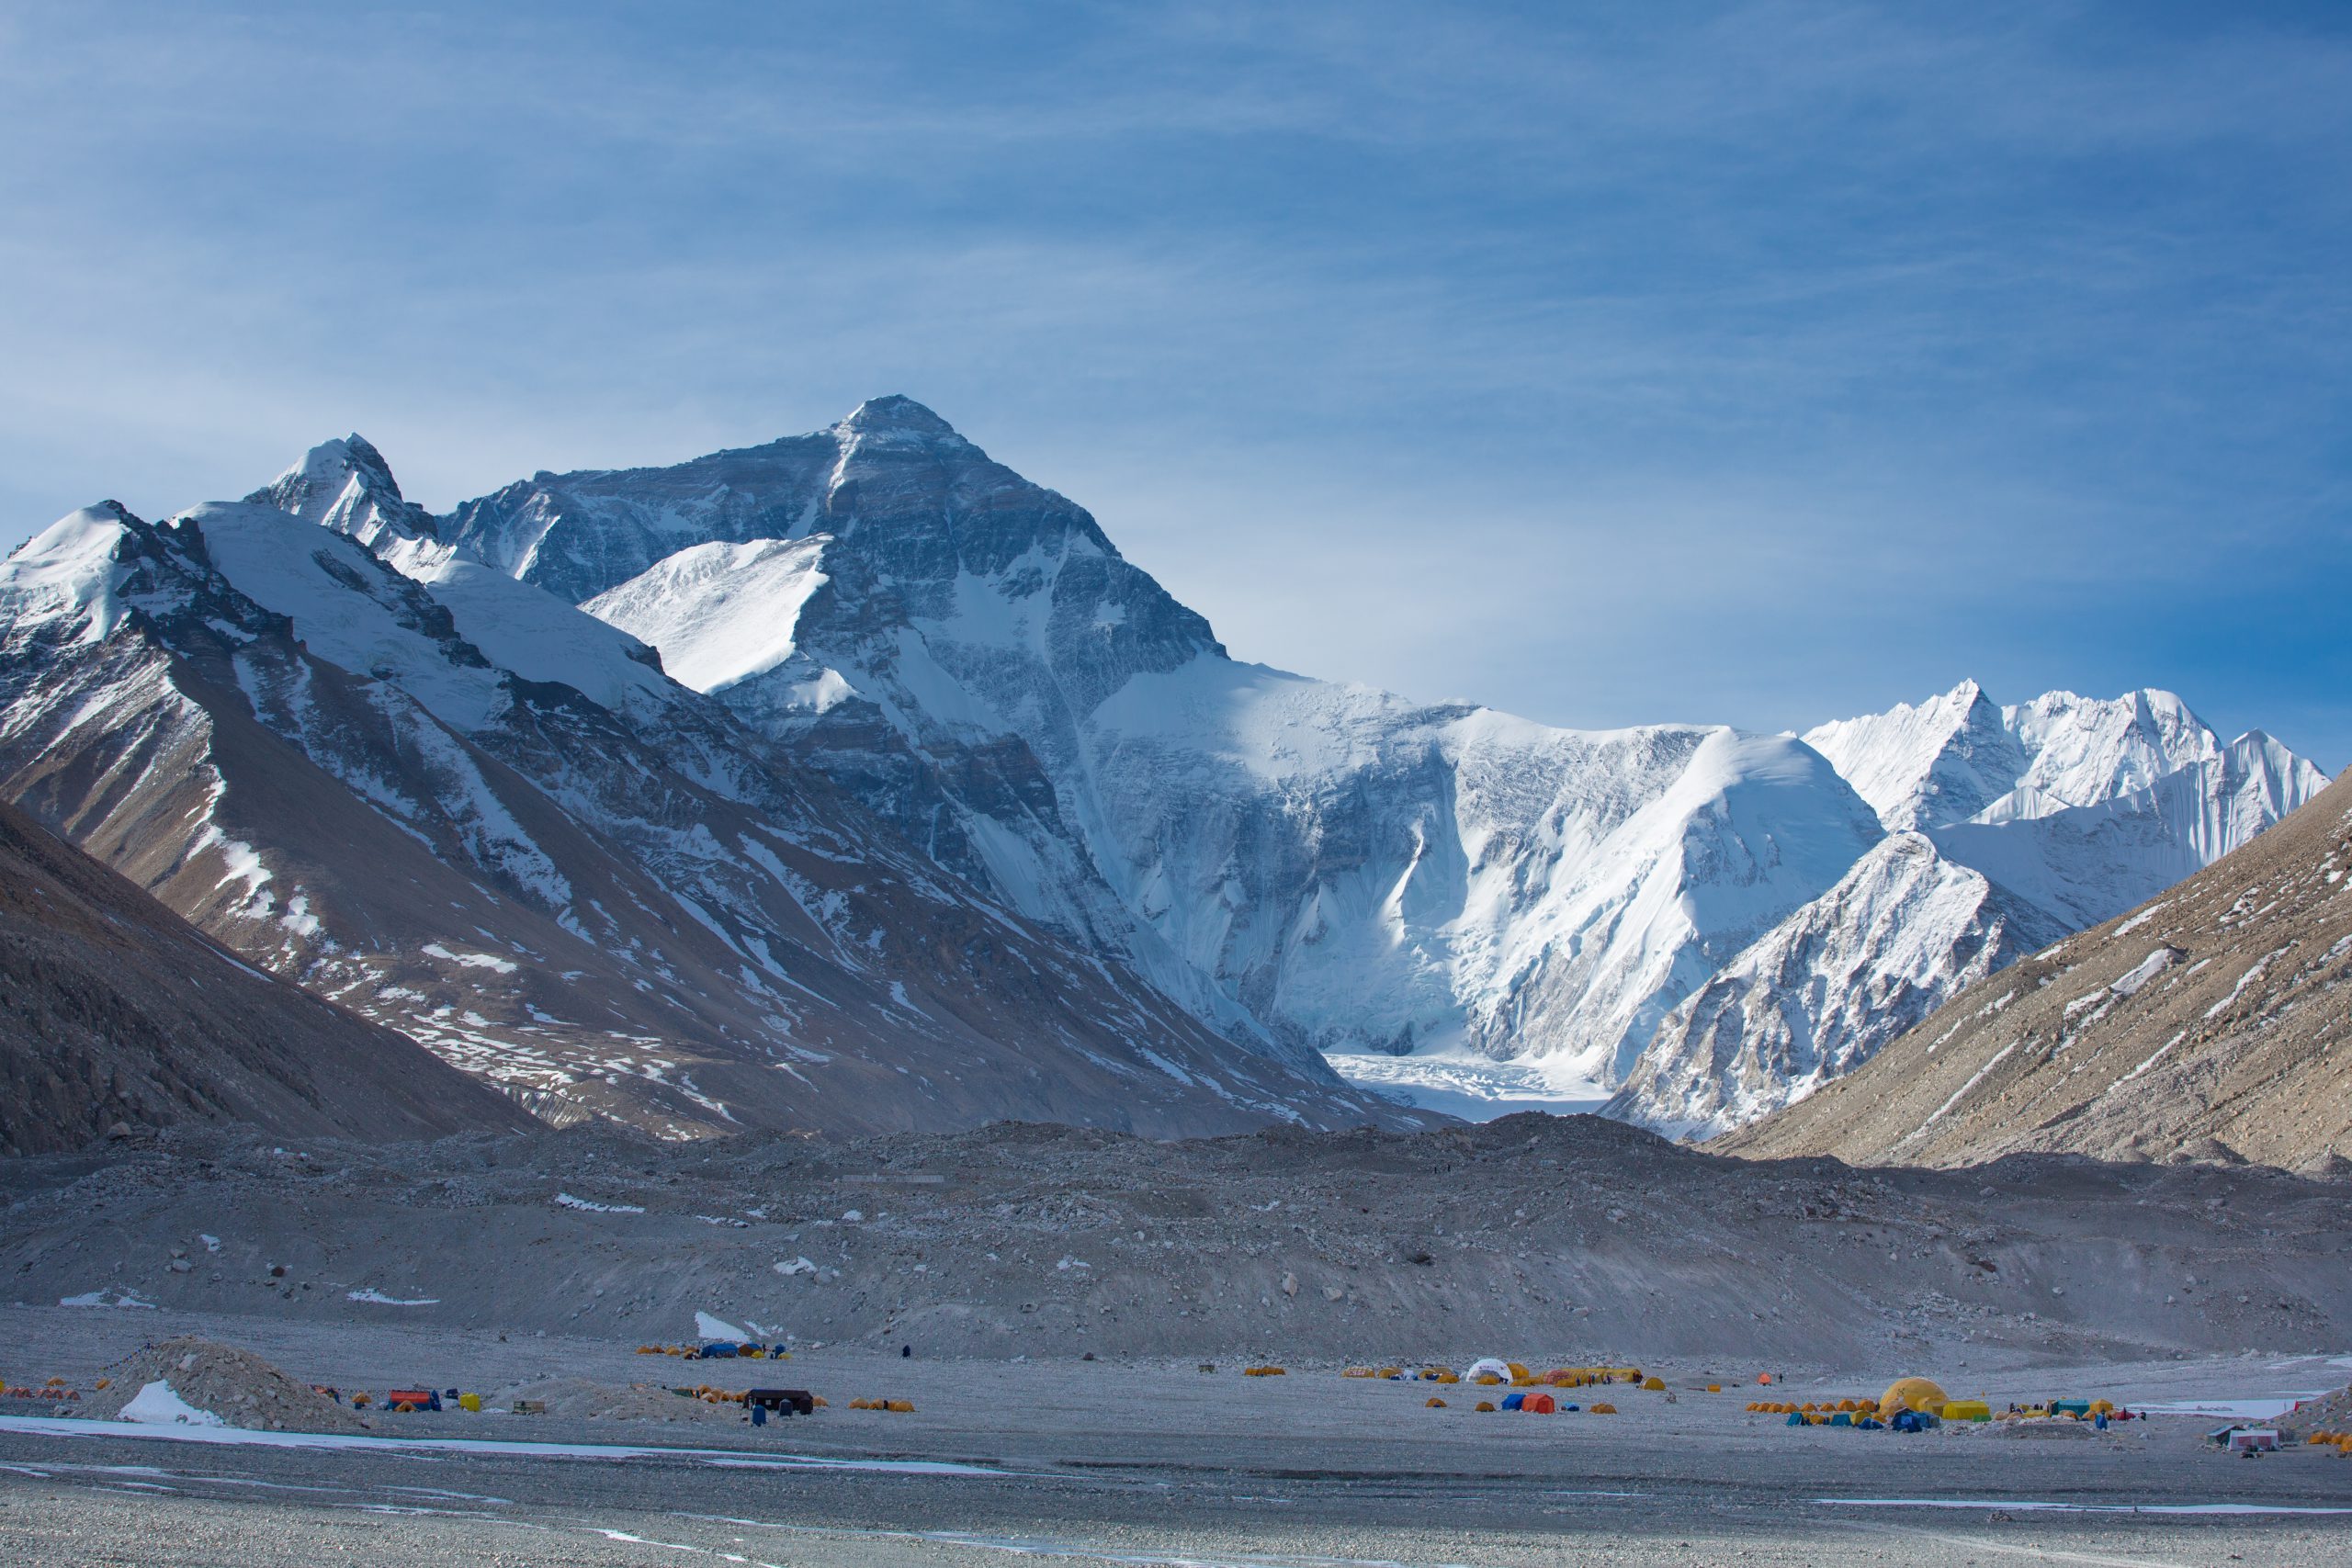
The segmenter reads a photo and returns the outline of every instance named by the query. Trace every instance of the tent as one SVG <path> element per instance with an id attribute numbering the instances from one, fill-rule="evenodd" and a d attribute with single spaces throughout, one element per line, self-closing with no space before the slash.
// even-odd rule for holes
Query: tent
<path id="1" fill-rule="evenodd" d="M 1482 1358 L 1472 1364 L 1464 1375 L 1473 1381 L 1488 1375 L 1506 1382 L 1511 1377 L 1511 1370 L 1509 1363 L 1495 1358 Z"/>
<path id="2" fill-rule="evenodd" d="M 1888 1387 L 1879 1402 L 1878 1409 L 1882 1417 L 1891 1417 L 1902 1411 L 1939 1411 L 1948 1401 L 1947 1393 L 1931 1380 L 1917 1376 L 1899 1379 Z"/>

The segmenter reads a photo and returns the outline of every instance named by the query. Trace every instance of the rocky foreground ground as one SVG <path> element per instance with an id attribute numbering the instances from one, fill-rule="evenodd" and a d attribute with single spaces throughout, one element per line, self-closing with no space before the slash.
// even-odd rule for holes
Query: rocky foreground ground
<path id="1" fill-rule="evenodd" d="M 185 1391 L 229 1411 L 229 1429 L 0 1418 L 0 1560 L 35 1563 L 384 1562 L 897 1564 L 1057 1561 L 1215 1565 L 1799 1562 L 1894 1550 L 1984 1562 L 2333 1562 L 2352 1552 L 2352 1463 L 2322 1448 L 2233 1461 L 2202 1440 L 2219 1420 L 2344 1387 L 2352 1344 L 2352 1186 L 2251 1168 L 2112 1166 L 2041 1156 L 1962 1171 L 1855 1170 L 1825 1159 L 1757 1164 L 1701 1154 L 1598 1119 L 1527 1117 L 1419 1135 L 1272 1133 L 1177 1145 L 1023 1125 L 922 1140 L 747 1139 L 676 1146 L 583 1131 L 415 1145 L 280 1145 L 214 1132 L 2 1164 L 0 1371 L 18 1384 L 178 1368 L 187 1333 L 263 1358 L 291 1382 L 212 1386 L 243 1359 L 198 1359 Z M 1784 1398 L 1866 1393 L 1915 1371 L 1995 1403 L 2097 1393 L 2163 1413 L 2103 1434 L 2065 1423 L 1897 1435 L 1800 1427 L 1747 1409 L 1767 1370 Z M 1474 1389 L 1342 1377 L 1348 1362 L 1466 1362 L 1488 1353 L 1541 1364 L 1642 1364 L 1667 1385 L 1617 1393 L 1618 1414 L 1479 1415 Z M 313 1384 L 480 1390 L 484 1413 L 393 1414 L 303 1438 L 279 1391 Z M 662 1384 L 808 1387 L 828 1407 L 758 1429 Z M 794 1345 L 790 1361 L 683 1361 L 638 1348 L 695 1339 L 719 1322 Z"/>
<path id="2" fill-rule="evenodd" d="M 214 1132 L 0 1164 L 0 1300 L 141 1303 L 272 1322 L 584 1335 L 635 1343 L 691 1338 L 700 1313 L 772 1337 L 994 1359 L 1110 1355 L 1443 1362 L 1491 1352 L 1566 1364 L 1703 1358 L 1739 1376 L 1770 1367 L 1875 1372 L 1896 1363 L 1993 1366 L 2352 1348 L 2352 1183 L 2252 1168 L 2097 1164 L 2068 1156 L 2023 1156 L 1962 1171 L 1857 1170 L 1826 1159 L 1749 1162 L 1699 1154 L 1599 1118 L 1524 1116 L 1423 1134 L 1272 1133 L 1169 1145 L 1062 1128 L 1004 1124 L 953 1136 L 842 1143 L 786 1136 L 671 1145 L 586 1130 L 406 1145 L 279 1145 Z"/>
<path id="3" fill-rule="evenodd" d="M 2325 1358 L 2228 1356 L 1962 1374 L 1993 1400 L 2098 1393 L 2157 1414 L 2100 1432 L 2071 1422 L 1953 1427 L 1917 1435 L 1786 1426 L 1736 1385 L 1709 1393 L 1703 1362 L 1655 1362 L 1665 1389 L 1611 1389 L 1617 1414 L 1479 1415 L 1461 1390 L 1352 1378 L 1328 1362 L 1255 1380 L 1232 1364 L 1130 1356 L 972 1361 L 828 1344 L 780 1364 L 700 1362 L 704 1375 L 786 1379 L 826 1393 L 827 1408 L 765 1426 L 506 1412 L 376 1413 L 364 1434 L 0 1419 L 0 1561 L 44 1565 L 107 1562 L 259 1568 L 352 1560 L 411 1568 L 425 1564 L 1001 1564 L 1012 1560 L 1230 1568 L 1403 1568 L 1407 1564 L 1815 1563 L 1862 1552 L 1983 1562 L 2330 1564 L 2352 1551 L 2352 1462 L 2310 1446 L 2255 1461 L 2233 1460 L 2203 1439 L 2233 1399 L 2314 1390 L 2346 1375 Z M 122 1352 L 144 1332 L 237 1336 L 300 1382 L 538 1390 L 559 1382 L 621 1388 L 650 1364 L 613 1338 L 144 1311 L 0 1307 L 8 1356 L 79 1382 L 153 1362 Z M 241 1411 L 209 1351 L 186 1378 L 196 1398 Z M 1778 1392 L 1804 1399 L 1858 1390 L 1858 1378 L 1796 1374 Z M 901 1414 L 850 1407 L 879 1394 L 913 1406 Z"/>

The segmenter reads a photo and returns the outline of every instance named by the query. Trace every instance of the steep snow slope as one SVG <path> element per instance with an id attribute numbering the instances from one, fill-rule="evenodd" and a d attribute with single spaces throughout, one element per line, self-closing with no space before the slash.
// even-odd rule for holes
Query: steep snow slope
<path id="1" fill-rule="evenodd" d="M 247 502 L 287 512 L 349 536 L 369 548 L 381 549 L 401 541 L 433 537 L 435 525 L 424 508 L 405 501 L 387 462 L 373 445 L 356 434 L 318 446 L 267 486 L 244 498 Z"/>
<path id="2" fill-rule="evenodd" d="M 792 657 L 799 615 L 809 596 L 828 580 L 818 566 L 828 536 L 797 541 L 763 540 L 741 545 L 717 542 L 680 550 L 640 576 L 589 602 L 585 607 L 606 623 L 632 627 L 664 650 L 663 666 L 674 679 L 700 692 L 717 693 L 775 670 Z M 811 691 L 790 699 L 812 706 L 824 704 L 828 692 Z M 836 697 L 844 691 L 836 684 L 830 693 Z"/>
<path id="3" fill-rule="evenodd" d="M 2174 694 L 2146 689 L 2108 701 L 2057 691 L 2016 706 L 1996 707 L 1973 680 L 1926 703 L 1820 726 L 1803 736 L 1849 780 L 1891 829 L 1932 829 L 1965 822 L 2004 823 L 2038 818 L 2139 794 L 2196 764 L 2222 761 L 2232 750 Z M 2272 806 L 2308 799 L 2326 784 L 2324 773 L 2256 733 L 2250 737 L 2275 774 Z"/>
<path id="4" fill-rule="evenodd" d="M 605 1113 L 681 1137 L 735 1126 L 923 1127 L 1019 1114 L 1164 1132 L 1241 1128 L 1281 1117 L 1345 1124 L 1379 1115 L 1315 1064 L 1283 1066 L 1240 1053 L 1131 976 L 1042 935 L 913 853 L 858 807 L 801 782 L 721 707 L 662 678 L 649 649 L 539 591 L 438 550 L 423 533 L 379 537 L 424 581 L 404 577 L 347 538 L 271 507 L 224 503 L 152 525 L 109 505 L 65 519 L 0 568 L 0 789 L 250 959 L 405 1032 L 556 1121 Z M 469 631 L 526 667 L 494 663 Z"/>
<path id="5" fill-rule="evenodd" d="M 1608 1112 L 1674 1136 L 1703 1136 L 1767 1114 L 1860 1066 L 1880 1047 L 1973 982 L 2056 939 L 2071 929 L 2047 912 L 1945 858 L 1920 834 L 1893 834 L 1862 858 L 1838 885 L 1725 964 L 1663 1022 Z"/>
<path id="6" fill-rule="evenodd" d="M 2192 761 L 2145 784 L 2126 788 L 2137 770 L 2117 769 L 2114 793 L 2101 796 L 2076 787 L 2069 795 L 2090 797 L 2078 805 L 2055 791 L 2025 784 L 1971 818 L 1930 830 L 1944 855 L 1977 869 L 2056 914 L 2075 929 L 2097 923 L 2216 862 L 2311 799 L 2326 784 L 2325 774 L 2257 730 L 2225 745 L 2200 726 L 2205 747 Z"/>
<path id="7" fill-rule="evenodd" d="M 1805 733 L 1804 739 L 1825 756 L 1876 811 L 1892 832 L 1965 819 L 2014 789 L 2030 763 L 2024 746 L 2005 722 L 2004 714 L 1973 680 L 1918 705 L 1898 705 L 1889 712 L 1825 724 Z"/>

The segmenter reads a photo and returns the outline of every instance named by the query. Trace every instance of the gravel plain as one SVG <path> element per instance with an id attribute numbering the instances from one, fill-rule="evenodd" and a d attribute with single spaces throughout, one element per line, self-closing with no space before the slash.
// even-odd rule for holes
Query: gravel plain
<path id="1" fill-rule="evenodd" d="M 2327 1562 L 2352 1560 L 2352 1462 L 2315 1449 L 2233 1461 L 2201 1440 L 2236 1403 L 2327 1393 L 2352 1379 L 2352 1186 L 2277 1171 L 2024 1158 L 1962 1171 L 1855 1170 L 1826 1159 L 1749 1163 L 1696 1153 L 1593 1118 L 1521 1118 L 1422 1135 L 1271 1134 L 1175 1145 L 1035 1126 L 853 1145 L 785 1138 L 677 1147 L 585 1131 L 419 1145 L 282 1145 L 216 1133 L 0 1163 L 0 1374 L 87 1386 L 150 1343 L 187 1333 L 256 1354 L 301 1384 L 480 1390 L 491 1412 L 369 1416 L 369 1430 L 321 1446 L 261 1446 L 258 1435 L 0 1419 L 0 1563 L 1004 1562 L 1017 1560 L 1253 1565 L 1826 1562 L 1860 1552 L 1984 1562 Z M 1913 1436 L 1789 1427 L 1745 1409 L 1768 1371 L 1784 1397 L 1874 1393 L 1907 1372 L 2005 1404 L 2070 1393 L 2200 1407 L 2098 1433 L 1971 1428 Z M 1668 1390 L 1611 1390 L 1618 1415 L 1477 1415 L 1474 1388 L 1341 1377 L 1350 1362 L 1464 1365 L 1489 1354 L 1538 1365 L 1640 1364 Z M 501 1395 L 550 1381 L 649 1389 L 615 1404 L 651 1412 L 666 1382 L 808 1387 L 829 1408 L 758 1429 L 695 1405 L 685 1421 L 502 1414 Z M 638 1348 L 695 1338 L 702 1313 L 794 1343 L 791 1360 L 684 1362 Z M 910 1400 L 911 1414 L 848 1409 L 855 1398 Z M 1285 1377 L 1244 1378 L 1244 1364 L 1272 1359 Z"/>

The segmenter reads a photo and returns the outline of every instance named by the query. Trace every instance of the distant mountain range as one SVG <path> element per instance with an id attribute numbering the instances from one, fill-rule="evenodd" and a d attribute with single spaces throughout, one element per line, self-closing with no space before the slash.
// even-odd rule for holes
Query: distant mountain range
<path id="1" fill-rule="evenodd" d="M 1013 1114 L 1192 1132 L 1286 1117 L 1324 1125 L 1412 1113 L 1330 1073 L 1401 1085 L 1515 1081 L 1682 1134 L 1736 1125 L 1849 1070 L 1957 989 L 2241 846 L 2325 784 L 2318 770 L 2257 733 L 2226 743 L 2166 693 L 1996 707 L 1971 683 L 1928 704 L 1783 737 L 1689 725 L 1577 732 L 1239 663 L 1076 504 L 995 463 L 921 404 L 888 397 L 825 431 L 659 468 L 539 474 L 436 517 L 403 500 L 384 458 L 357 436 L 325 444 L 254 496 L 149 525 L 108 507 L 66 519 L 0 568 L 0 788 L 254 960 L 402 1030 L 552 1118 L 612 1114 L 682 1137 L 743 1125 L 934 1126 Z"/>
<path id="2" fill-rule="evenodd" d="M 2258 731 L 2226 743 L 2171 694 L 2146 690 L 2108 702 L 2053 693 L 2021 705 L 1997 708 L 1972 681 L 1925 705 L 1819 727 L 1804 737 L 1869 801 L 1887 832 L 1834 886 L 1727 963 L 1668 1017 L 1611 1109 L 1662 1131 L 1700 1136 L 1751 1121 L 1853 1069 L 1962 987 L 2073 931 L 2105 919 L 2240 847 L 2325 787 L 2325 774 Z"/>
<path id="3" fill-rule="evenodd" d="M 1725 1151 L 1760 1156 L 1832 1154 L 1851 1163 L 1972 1164 L 2027 1150 L 2120 1158 L 2256 1162 L 2342 1175 L 2352 1171 L 2352 1086 L 2344 1059 L 2352 1033 L 2352 773 L 2274 829 L 2120 918 L 2069 938 L 1962 990 L 1849 1077 L 1716 1144 Z"/>

